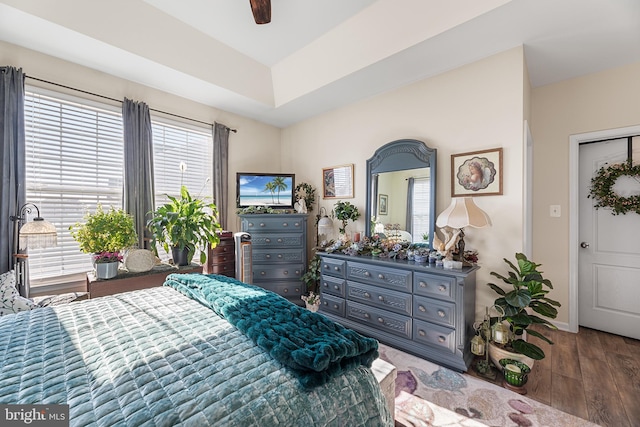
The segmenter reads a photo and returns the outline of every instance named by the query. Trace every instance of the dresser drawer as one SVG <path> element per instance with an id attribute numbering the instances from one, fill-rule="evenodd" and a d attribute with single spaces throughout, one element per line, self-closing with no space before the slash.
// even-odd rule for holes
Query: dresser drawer
<path id="1" fill-rule="evenodd" d="M 345 317 L 345 301 L 344 299 L 322 293 L 321 298 L 320 311 L 330 313 L 341 317 Z"/>
<path id="2" fill-rule="evenodd" d="M 455 304 L 452 302 L 441 301 L 439 300 L 415 295 L 413 299 L 413 309 L 414 317 L 424 320 L 448 326 L 455 327 Z"/>
<path id="3" fill-rule="evenodd" d="M 412 301 L 411 294 L 403 293 L 382 288 L 365 285 L 357 282 L 347 281 L 347 299 L 359 302 L 372 306 L 392 311 L 406 315 L 411 316 L 412 306 Z"/>
<path id="4" fill-rule="evenodd" d="M 346 317 L 357 322 L 368 325 L 377 329 L 405 338 L 411 338 L 411 330 L 412 320 L 409 316 L 404 316 L 384 310 L 357 303 L 347 300 Z"/>
<path id="5" fill-rule="evenodd" d="M 302 233 L 295 233 L 285 234 L 281 233 L 277 234 L 268 234 L 256 233 L 251 235 L 251 239 L 253 248 L 275 248 L 279 247 L 298 248 L 303 248 L 304 236 Z"/>
<path id="6" fill-rule="evenodd" d="M 324 275 L 329 275 L 337 277 L 346 278 L 346 262 L 344 261 L 323 257 L 321 261 L 321 273 Z"/>
<path id="7" fill-rule="evenodd" d="M 208 274 L 216 274 L 223 275 L 231 277 L 235 277 L 235 261 L 224 263 L 212 264 L 209 269 Z"/>
<path id="8" fill-rule="evenodd" d="M 392 269 L 368 264 L 353 262 L 347 262 L 347 279 L 378 285 L 391 289 L 409 292 L 411 291 L 412 272 L 408 270 Z"/>
<path id="9" fill-rule="evenodd" d="M 279 232 L 303 232 L 304 221 L 294 218 L 268 217 L 262 216 L 258 218 L 243 219 L 242 230 L 251 234 L 254 232 Z"/>
<path id="10" fill-rule="evenodd" d="M 321 291 L 323 294 L 326 293 L 332 294 L 343 298 L 345 297 L 346 281 L 345 279 L 329 276 L 323 274 L 320 281 Z"/>
<path id="11" fill-rule="evenodd" d="M 414 318 L 413 335 L 413 339 L 414 341 L 440 348 L 446 349 L 453 353 L 455 352 L 455 331 L 454 329 L 415 319 Z"/>
<path id="12" fill-rule="evenodd" d="M 455 278 L 446 276 L 441 276 L 424 273 L 415 273 L 413 287 L 414 294 L 454 301 L 455 299 Z"/>
<path id="13" fill-rule="evenodd" d="M 268 265 L 259 265 L 253 264 L 253 277 L 254 281 L 264 281 L 270 279 L 300 279 L 304 270 L 304 265 L 301 264 L 297 265 L 284 265 L 280 266 L 276 264 Z"/>
<path id="14" fill-rule="evenodd" d="M 252 250 L 252 259 L 253 263 L 272 263 L 276 262 L 289 263 L 300 263 L 304 262 L 305 256 L 303 249 L 298 249 L 274 248 L 272 249 L 258 249 Z"/>
<path id="15" fill-rule="evenodd" d="M 300 283 L 292 282 L 272 282 L 260 284 L 257 285 L 276 293 L 286 298 L 293 299 L 301 301 L 300 297 L 303 295 L 304 284 L 300 280 Z"/>

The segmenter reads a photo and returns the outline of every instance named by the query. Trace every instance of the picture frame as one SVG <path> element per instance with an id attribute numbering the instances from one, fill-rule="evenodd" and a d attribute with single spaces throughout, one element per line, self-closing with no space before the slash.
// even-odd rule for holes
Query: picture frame
<path id="1" fill-rule="evenodd" d="M 494 148 L 485 150 L 455 154 L 451 155 L 451 197 L 503 195 L 503 177 L 502 169 L 503 165 L 502 156 L 503 152 L 502 148 Z"/>
<path id="2" fill-rule="evenodd" d="M 387 215 L 388 213 L 388 195 L 383 194 L 379 194 L 378 207 L 378 214 L 381 215 Z"/>
<path id="3" fill-rule="evenodd" d="M 347 164 L 338 166 L 323 168 L 322 171 L 323 193 L 323 199 L 354 198 L 354 164 Z"/>

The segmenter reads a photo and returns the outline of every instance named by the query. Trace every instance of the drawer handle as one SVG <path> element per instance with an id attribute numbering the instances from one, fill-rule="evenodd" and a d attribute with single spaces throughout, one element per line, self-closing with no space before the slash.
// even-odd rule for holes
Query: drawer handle
<path id="1" fill-rule="evenodd" d="M 266 243 L 270 243 L 271 241 L 271 239 L 270 238 L 266 238 L 265 241 Z"/>
<path id="2" fill-rule="evenodd" d="M 300 289 L 299 288 L 295 288 L 296 293 L 299 293 L 300 291 Z"/>
<path id="3" fill-rule="evenodd" d="M 369 277 L 372 275 L 367 271 L 365 271 L 364 274 L 364 276 Z"/>
<path id="4" fill-rule="evenodd" d="M 282 254 L 278 254 L 277 256 L 280 260 L 281 258 L 282 260 L 283 256 Z"/>
<path id="5" fill-rule="evenodd" d="M 321 303 L 323 303 L 323 305 L 328 306 L 328 302 L 325 301 Z"/>
<path id="6" fill-rule="evenodd" d="M 324 269 L 330 269 L 329 265 L 325 264 L 324 267 Z"/>
<path id="7" fill-rule="evenodd" d="M 367 320 L 368 319 L 370 318 L 370 314 L 369 313 L 365 313 L 364 316 Z"/>
<path id="8" fill-rule="evenodd" d="M 447 340 L 446 339 L 445 337 L 441 335 L 441 336 L 438 337 L 438 341 L 439 343 L 443 343 Z"/>
<path id="9" fill-rule="evenodd" d="M 426 312 L 426 308 L 424 306 L 420 305 L 419 307 L 419 311 L 424 312 Z"/>
<path id="10" fill-rule="evenodd" d="M 300 275 L 300 270 L 296 270 L 295 273 L 296 275 Z"/>
<path id="11" fill-rule="evenodd" d="M 225 246 L 222 250 L 223 252 L 227 252 L 229 249 L 226 247 Z"/>
<path id="12" fill-rule="evenodd" d="M 289 275 L 288 270 L 287 270 L 283 271 L 284 276 L 285 275 L 288 275 L 288 273 Z"/>
<path id="13" fill-rule="evenodd" d="M 294 223 L 295 228 L 296 227 L 299 227 L 300 225 L 300 223 L 296 223 L 298 222 Z"/>
<path id="14" fill-rule="evenodd" d="M 327 288 L 328 288 L 328 284 L 325 282 L 323 282 L 323 286 Z"/>
<path id="15" fill-rule="evenodd" d="M 378 319 L 377 319 L 379 323 L 384 323 L 384 319 L 382 317 L 378 317 Z"/>
<path id="16" fill-rule="evenodd" d="M 446 289 L 447 289 L 445 285 L 439 285 L 438 290 L 442 292 L 446 291 Z"/>
<path id="17" fill-rule="evenodd" d="M 259 226 L 261 227 L 265 227 L 265 223 L 260 223 Z"/>
<path id="18" fill-rule="evenodd" d="M 444 318 L 446 314 L 443 310 L 438 310 L 438 312 L 437 312 L 439 317 Z"/>
<path id="19" fill-rule="evenodd" d="M 261 275 L 263 276 L 267 274 L 266 273 L 265 271 L 261 271 L 260 274 Z"/>
<path id="20" fill-rule="evenodd" d="M 288 293 L 288 288 L 285 288 L 283 291 L 283 293 Z"/>
<path id="21" fill-rule="evenodd" d="M 283 239 L 282 238 L 278 238 L 277 241 L 278 243 L 282 243 L 283 241 Z"/>
<path id="22" fill-rule="evenodd" d="M 419 330 L 418 332 L 420 336 L 424 337 L 425 335 L 426 337 L 426 332 L 423 330 Z"/>
<path id="23" fill-rule="evenodd" d="M 378 297 L 379 301 L 384 301 L 384 297 L 381 295 L 379 296 Z"/>
<path id="24" fill-rule="evenodd" d="M 367 292 L 365 292 L 364 295 L 365 298 L 369 298 L 372 296 Z"/>
<path id="25" fill-rule="evenodd" d="M 338 285 L 334 285 L 334 289 L 337 290 L 341 289 L 340 288 Z"/>
<path id="26" fill-rule="evenodd" d="M 378 277 L 378 279 L 383 280 L 385 279 L 385 276 L 383 274 L 379 274 Z"/>
<path id="27" fill-rule="evenodd" d="M 249 227 L 253 227 L 254 225 L 255 224 L 250 222 L 248 223 Z"/>
<path id="28" fill-rule="evenodd" d="M 337 266 L 335 266 L 334 269 L 335 271 L 339 271 L 341 269 Z"/>
<path id="29" fill-rule="evenodd" d="M 270 259 L 271 257 L 271 255 L 270 254 L 266 254 L 265 257 L 266 259 Z"/>
<path id="30" fill-rule="evenodd" d="M 334 304 L 333 307 L 336 311 L 339 307 L 337 304 Z"/>
<path id="31" fill-rule="evenodd" d="M 287 227 L 289 225 L 287 224 L 289 223 L 286 222 L 282 223 L 283 228 L 284 227 Z"/>
<path id="32" fill-rule="evenodd" d="M 425 288 L 427 287 L 427 284 L 425 282 L 421 281 L 420 280 L 419 285 L 420 287 Z"/>

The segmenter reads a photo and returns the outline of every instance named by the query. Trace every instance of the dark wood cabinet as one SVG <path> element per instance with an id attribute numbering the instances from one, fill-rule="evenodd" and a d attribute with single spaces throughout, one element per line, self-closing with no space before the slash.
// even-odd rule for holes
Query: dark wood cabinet
<path id="1" fill-rule="evenodd" d="M 208 248 L 207 253 L 207 260 L 203 267 L 203 273 L 208 274 L 217 274 L 235 278 L 235 245 L 232 232 L 228 231 L 219 232 L 220 241 L 215 248 Z"/>

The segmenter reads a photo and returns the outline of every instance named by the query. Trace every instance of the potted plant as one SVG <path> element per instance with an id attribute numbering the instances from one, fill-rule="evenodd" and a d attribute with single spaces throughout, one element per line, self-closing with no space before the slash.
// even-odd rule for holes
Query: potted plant
<path id="1" fill-rule="evenodd" d="M 84 217 L 84 222 L 79 222 L 68 227 L 72 237 L 77 241 L 82 252 L 93 254 L 93 260 L 96 270 L 96 277 L 101 280 L 117 276 L 118 264 L 123 260 L 120 251 L 137 244 L 137 237 L 132 216 L 128 214 L 123 210 L 112 207 L 106 212 L 99 203 L 94 213 L 87 212 Z"/>
<path id="2" fill-rule="evenodd" d="M 346 227 L 349 220 L 356 222 L 355 221 L 361 216 L 356 206 L 353 205 L 349 202 L 338 201 L 334 207 L 334 212 L 337 219 L 341 221 L 342 225 L 339 229 L 340 234 L 345 235 L 346 233 Z"/>
<path id="3" fill-rule="evenodd" d="M 518 355 L 523 355 L 534 360 L 542 360 L 545 356 L 544 351 L 538 346 L 524 339 L 525 332 L 529 335 L 537 337 L 548 343 L 553 344 L 551 340 L 538 331 L 530 329 L 530 325 L 543 325 L 556 331 L 557 327 L 545 318 L 554 319 L 558 316 L 556 307 L 560 307 L 560 303 L 547 297 L 549 290 L 554 288 L 548 279 L 543 278 L 542 272 L 537 269 L 541 266 L 531 261 L 522 253 L 516 253 L 515 257 L 518 264 L 513 263 L 505 258 L 504 260 L 511 269 L 507 277 L 495 272 L 489 273 L 512 287 L 507 291 L 493 283 L 487 284 L 500 295 L 495 301 L 495 305 L 501 308 L 504 312 L 504 319 L 508 323 L 510 331 L 509 341 L 500 348 L 513 354 L 508 355 L 502 354 L 491 355 L 492 359 L 498 368 L 501 368 L 496 362 L 502 358 L 507 357 L 518 360 Z M 499 347 L 494 343 L 490 343 L 490 352 Z M 528 364 L 534 362 L 530 360 Z"/>
<path id="4" fill-rule="evenodd" d="M 151 245 L 157 256 L 157 244 L 161 244 L 167 254 L 171 248 L 174 264 L 179 265 L 188 265 L 194 256 L 196 249 L 200 249 L 200 263 L 204 263 L 206 259 L 206 247 L 208 243 L 213 249 L 219 242 L 219 237 L 216 232 L 222 228 L 217 221 L 217 206 L 213 203 L 207 203 L 201 199 L 192 197 L 184 184 L 180 192 L 180 199 L 167 195 L 170 201 L 166 204 L 159 207 L 152 213 L 153 217 L 146 224 L 152 235 Z"/>
<path id="5" fill-rule="evenodd" d="M 307 270 L 301 279 L 306 285 L 307 291 L 312 292 L 318 292 L 320 278 L 321 276 L 321 258 L 316 253 L 309 263 Z"/>
<path id="6" fill-rule="evenodd" d="M 309 295 L 305 295 L 301 296 L 301 298 L 305 303 L 306 308 L 311 311 L 314 312 L 318 311 L 320 303 L 320 296 L 314 292 L 310 292 Z"/>

